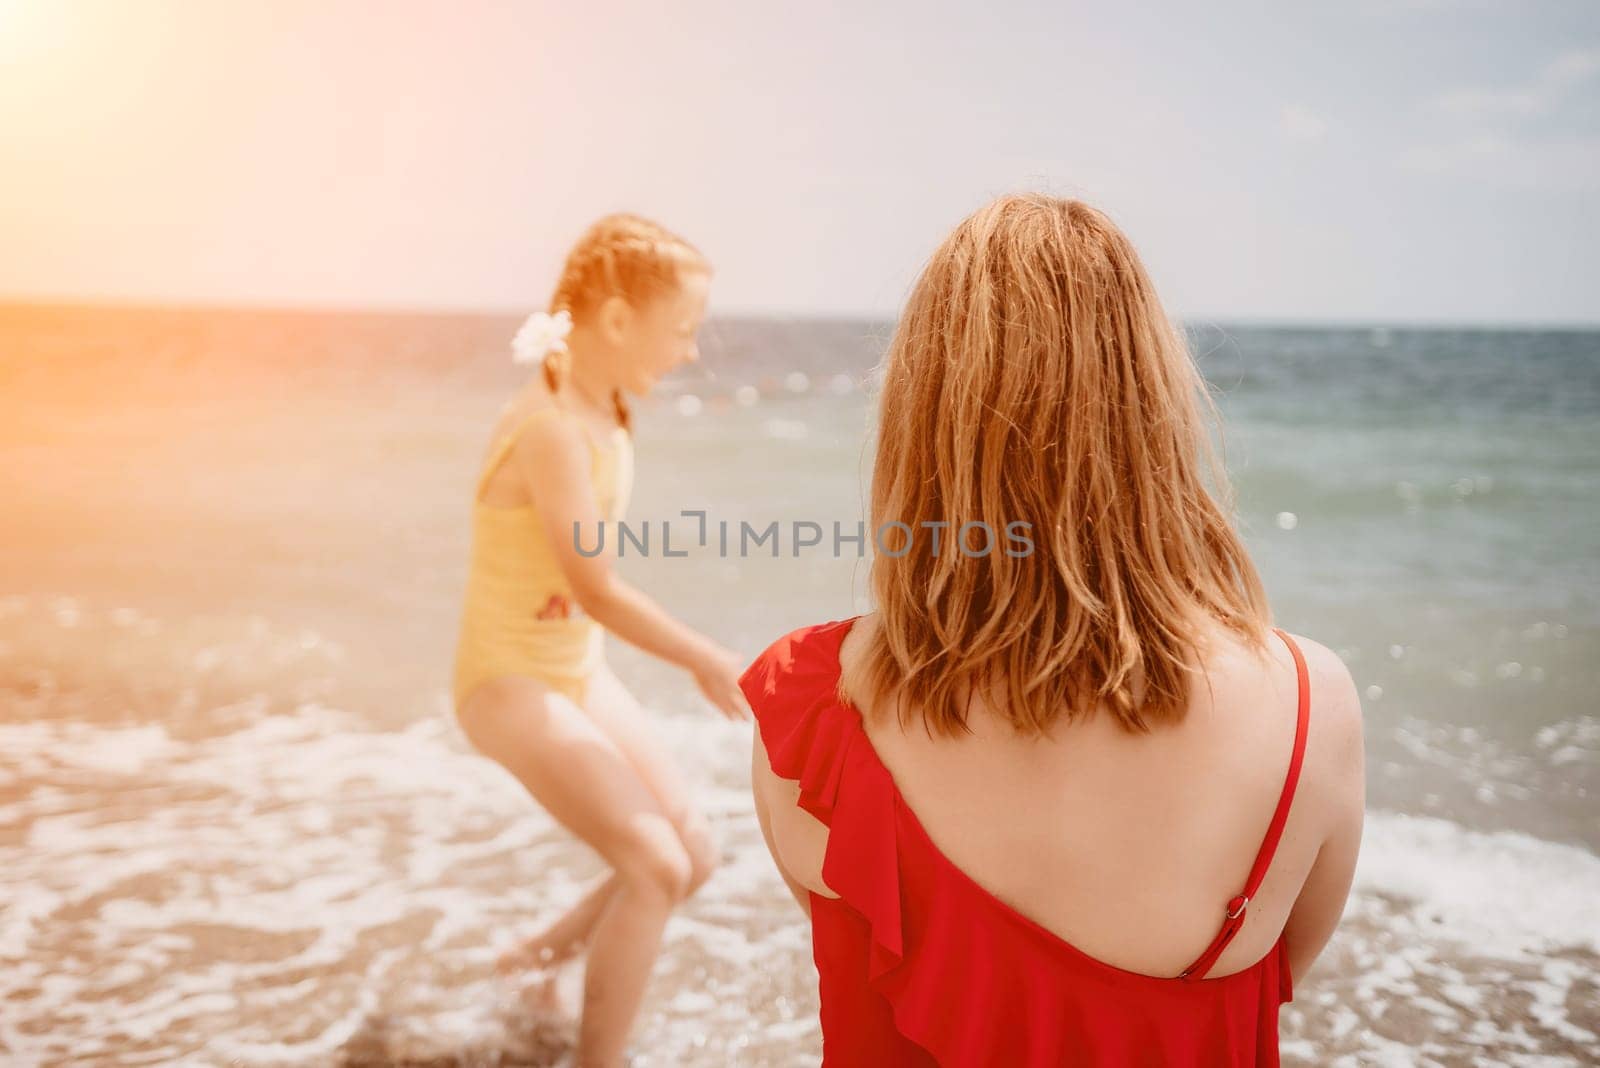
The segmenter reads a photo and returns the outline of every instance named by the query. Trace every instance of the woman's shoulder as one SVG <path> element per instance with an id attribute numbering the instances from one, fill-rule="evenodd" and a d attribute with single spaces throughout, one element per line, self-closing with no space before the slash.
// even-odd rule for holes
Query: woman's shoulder
<path id="1" fill-rule="evenodd" d="M 758 704 L 796 689 L 828 681 L 837 683 L 839 642 L 853 621 L 855 617 L 798 626 L 774 638 L 754 657 L 741 674 L 739 684 L 759 714 Z"/>
<path id="2" fill-rule="evenodd" d="M 1327 736 L 1359 729 L 1360 707 L 1356 684 L 1343 658 L 1330 647 L 1306 636 L 1274 627 L 1276 634 L 1269 639 L 1268 651 L 1275 680 L 1297 687 L 1293 691 L 1298 697 L 1298 686 L 1303 677 L 1309 706 L 1309 731 Z"/>
<path id="3" fill-rule="evenodd" d="M 1308 637 L 1284 632 L 1299 652 L 1303 667 L 1309 704 L 1306 746 L 1306 760 L 1315 777 L 1337 788 L 1346 787 L 1361 778 L 1364 743 L 1363 713 L 1358 688 L 1349 667 L 1336 651 Z M 1296 676 L 1298 680 L 1301 665 L 1296 663 Z"/>
<path id="4" fill-rule="evenodd" d="M 1355 682 L 1343 658 L 1330 647 L 1306 636 L 1273 627 L 1264 646 L 1250 645 L 1232 633 L 1205 645 L 1205 675 L 1243 690 L 1254 689 L 1265 679 L 1272 689 L 1298 696 L 1298 684 L 1303 674 L 1307 690 L 1311 731 L 1359 728 L 1360 709 Z M 1288 709 L 1293 712 L 1296 703 L 1288 702 Z"/>
<path id="5" fill-rule="evenodd" d="M 1349 810 L 1364 794 L 1362 709 L 1356 684 L 1344 658 L 1334 649 L 1307 636 L 1275 628 L 1260 651 L 1237 641 L 1208 664 L 1208 673 L 1216 688 L 1205 723 L 1216 725 L 1216 738 L 1246 761 L 1259 760 L 1263 770 L 1262 787 L 1284 788 L 1284 754 L 1300 731 L 1299 706 L 1303 693 L 1306 709 L 1300 766 L 1294 782 L 1293 811 L 1304 826 L 1328 829 L 1330 819 Z"/>

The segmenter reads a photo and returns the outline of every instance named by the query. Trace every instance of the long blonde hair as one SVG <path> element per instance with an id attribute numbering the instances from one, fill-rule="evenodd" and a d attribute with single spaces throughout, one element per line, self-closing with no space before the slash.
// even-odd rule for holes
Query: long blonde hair
<path id="1" fill-rule="evenodd" d="M 651 299 L 672 292 L 686 271 L 710 269 L 704 256 L 686 240 L 651 220 L 629 213 L 615 213 L 600 218 L 583 233 L 568 254 L 550 302 L 551 313 L 569 312 L 574 322 L 582 322 L 597 311 L 608 298 L 618 295 L 637 308 Z M 546 384 L 554 394 L 570 370 L 571 353 L 550 353 L 543 362 Z M 620 392 L 614 389 L 612 399 L 619 423 L 631 431 L 631 413 Z"/>
<path id="2" fill-rule="evenodd" d="M 871 511 L 874 532 L 899 522 L 916 534 L 903 552 L 875 554 L 870 579 L 881 620 L 862 657 L 862 683 L 872 705 L 891 698 L 904 724 L 915 710 L 931 731 L 952 735 L 967 729 L 966 705 L 976 690 L 993 695 L 992 706 L 1024 734 L 1041 733 L 1060 717 L 1080 718 L 1103 706 L 1130 732 L 1182 719 L 1202 626 L 1214 621 L 1263 650 L 1271 617 L 1264 589 L 1231 520 L 1231 488 L 1207 432 L 1216 408 L 1180 334 L 1169 320 L 1133 247 L 1105 215 L 1081 202 L 1034 194 L 1005 196 L 965 219 L 935 252 L 916 284 L 885 357 Z M 978 521 L 997 531 L 1024 522 L 1033 551 L 970 556 L 949 543 L 963 524 Z M 922 523 L 942 523 L 946 539 L 935 556 Z"/>

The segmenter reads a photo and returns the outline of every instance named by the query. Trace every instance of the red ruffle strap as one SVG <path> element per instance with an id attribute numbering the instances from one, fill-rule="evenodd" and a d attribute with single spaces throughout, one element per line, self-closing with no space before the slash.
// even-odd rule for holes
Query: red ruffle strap
<path id="1" fill-rule="evenodd" d="M 739 682 L 755 713 L 770 766 L 777 776 L 799 783 L 799 806 L 831 828 L 821 874 L 826 885 L 867 920 L 873 935 L 868 979 L 879 977 L 902 962 L 904 952 L 894 786 L 866 740 L 858 712 L 838 698 L 837 639 L 853 619 L 800 628 L 773 642 L 743 673 Z"/>

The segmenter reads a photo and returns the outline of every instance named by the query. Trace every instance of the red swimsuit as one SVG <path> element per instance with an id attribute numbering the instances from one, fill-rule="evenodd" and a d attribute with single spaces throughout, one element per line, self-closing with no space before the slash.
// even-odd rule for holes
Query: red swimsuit
<path id="1" fill-rule="evenodd" d="M 1222 908 L 1221 927 L 1211 946 L 1178 978 L 1165 978 L 1128 971 L 1095 959 L 993 897 L 940 853 L 900 795 L 865 734 L 858 712 L 837 698 L 838 649 L 854 618 L 796 629 L 773 643 L 744 671 L 739 682 L 754 711 L 773 772 L 800 784 L 800 806 L 831 828 L 821 874 L 838 899 L 811 894 L 814 958 L 819 973 L 824 1065 L 874 1068 L 905 1065 L 986 1066 L 1102 1065 L 1203 1066 L 1278 1065 L 1278 1006 L 1293 996 L 1283 935 L 1260 961 L 1234 974 L 1206 980 L 1206 973 L 1245 920 L 1248 904 L 1266 873 L 1289 811 L 1303 758 L 1309 707 L 1309 685 L 1304 659 L 1292 639 L 1275 629 L 1295 658 L 1298 681 L 1298 719 L 1294 749 L 1277 809 L 1241 892 Z"/>

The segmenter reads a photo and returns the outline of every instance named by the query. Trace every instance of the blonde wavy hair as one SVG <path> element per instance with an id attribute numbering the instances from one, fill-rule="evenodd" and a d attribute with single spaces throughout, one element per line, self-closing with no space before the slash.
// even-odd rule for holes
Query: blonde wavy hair
<path id="1" fill-rule="evenodd" d="M 567 311 L 575 323 L 587 320 L 609 297 L 620 297 L 636 308 L 657 297 L 673 292 L 686 272 L 711 270 L 707 259 L 688 241 L 647 218 L 627 213 L 613 213 L 599 219 L 582 234 L 568 254 L 549 304 L 552 315 Z M 571 353 L 553 351 L 543 361 L 546 384 L 554 394 L 570 370 Z M 612 401 L 620 424 L 632 431 L 631 413 L 619 390 L 613 390 Z"/>
<path id="2" fill-rule="evenodd" d="M 1132 245 L 1104 214 L 1081 202 L 1042 195 L 1010 195 L 975 212 L 950 234 L 920 274 L 884 359 L 878 443 L 871 496 L 872 527 L 946 522 L 949 533 L 972 521 L 997 529 L 1028 522 L 1032 553 L 967 555 L 944 544 L 936 555 L 920 536 L 897 556 L 880 550 L 873 559 L 870 584 L 881 616 L 861 660 L 861 683 L 875 708 L 891 700 L 903 725 L 915 710 L 932 732 L 951 735 L 967 730 L 968 703 L 977 691 L 1020 732 L 1032 735 L 1103 708 L 1131 733 L 1182 719 L 1202 630 L 1217 622 L 1263 652 L 1272 620 L 1263 587 L 1231 520 L 1232 491 L 1207 429 L 1216 407 L 1179 331 L 1170 322 Z"/>

